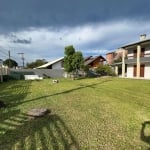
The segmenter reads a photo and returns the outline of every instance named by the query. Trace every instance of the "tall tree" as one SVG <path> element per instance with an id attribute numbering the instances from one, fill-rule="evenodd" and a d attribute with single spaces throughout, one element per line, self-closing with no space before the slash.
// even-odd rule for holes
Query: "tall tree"
<path id="1" fill-rule="evenodd" d="M 11 59 L 7 59 L 2 63 L 5 65 L 11 68 L 16 67 L 18 66 L 17 62 L 15 60 Z"/>
<path id="2" fill-rule="evenodd" d="M 76 75 L 78 75 L 78 71 L 82 68 L 83 68 L 83 65 L 84 61 L 82 53 L 79 51 L 78 51 L 74 53 L 73 56 L 72 63 L 73 71 L 74 71 Z"/>
<path id="3" fill-rule="evenodd" d="M 78 71 L 82 68 L 83 64 L 83 60 L 84 60 L 81 52 L 79 51 L 76 52 L 73 46 L 71 45 L 66 47 L 65 48 L 64 66 L 65 70 L 67 73 L 72 73 L 74 74 L 75 72 L 75 75 L 78 75 Z"/>
<path id="4" fill-rule="evenodd" d="M 70 56 L 74 54 L 75 53 L 75 49 L 74 49 L 73 45 L 69 45 L 71 46 L 66 46 L 65 49 L 65 54 L 66 56 Z"/>
<path id="5" fill-rule="evenodd" d="M 71 44 L 70 46 L 66 46 L 65 48 L 65 52 L 63 53 L 65 53 L 64 62 L 64 67 L 66 72 L 71 73 L 73 70 L 72 62 L 73 56 L 75 52 L 75 50 L 73 46 Z"/>

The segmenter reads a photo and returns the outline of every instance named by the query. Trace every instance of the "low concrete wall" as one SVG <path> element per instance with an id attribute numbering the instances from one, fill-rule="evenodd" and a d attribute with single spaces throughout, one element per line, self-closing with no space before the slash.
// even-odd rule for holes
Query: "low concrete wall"
<path id="1" fill-rule="evenodd" d="M 42 80 L 44 78 L 37 75 L 24 75 L 25 80 Z"/>
<path id="2" fill-rule="evenodd" d="M 42 77 L 58 78 L 60 78 L 64 77 L 64 70 L 62 69 L 10 69 L 10 75 L 16 73 L 16 74 L 20 74 L 24 76 L 25 75 L 38 75 Z"/>

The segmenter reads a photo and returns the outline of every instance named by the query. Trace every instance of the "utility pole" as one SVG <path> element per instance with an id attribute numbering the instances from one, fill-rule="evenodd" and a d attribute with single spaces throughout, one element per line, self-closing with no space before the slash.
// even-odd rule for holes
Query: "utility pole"
<path id="1" fill-rule="evenodd" d="M 24 53 L 19 53 L 17 54 L 21 55 L 22 63 L 24 69 Z"/>
<path id="2" fill-rule="evenodd" d="M 10 68 L 10 50 L 8 51 L 9 61 L 8 68 Z"/>
<path id="3" fill-rule="evenodd" d="M 2 64 L 3 66 L 3 61 L 4 60 L 0 59 L 0 71 L 1 69 L 0 77 L 2 83 L 3 81 L 3 71 Z"/>

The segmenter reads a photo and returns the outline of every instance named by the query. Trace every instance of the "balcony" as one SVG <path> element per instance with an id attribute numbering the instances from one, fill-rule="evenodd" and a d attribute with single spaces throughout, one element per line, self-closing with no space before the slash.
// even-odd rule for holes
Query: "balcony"
<path id="1" fill-rule="evenodd" d="M 125 64 L 136 64 L 137 60 L 138 59 L 135 58 L 131 59 L 125 59 Z"/>
<path id="2" fill-rule="evenodd" d="M 125 59 L 125 64 L 136 64 L 137 62 L 137 58 L 132 58 L 134 59 L 129 58 L 131 59 Z M 150 57 L 140 57 L 140 63 L 146 63 L 150 62 Z"/>
<path id="3" fill-rule="evenodd" d="M 141 64 L 142 63 L 150 62 L 150 57 L 141 57 L 140 60 Z"/>

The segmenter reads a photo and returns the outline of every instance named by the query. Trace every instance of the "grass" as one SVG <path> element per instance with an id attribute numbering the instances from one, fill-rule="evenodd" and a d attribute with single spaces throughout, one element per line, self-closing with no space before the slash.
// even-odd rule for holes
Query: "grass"
<path id="1" fill-rule="evenodd" d="M 99 78 L 95 79 L 86 79 L 78 80 L 60 79 L 59 84 L 52 84 L 52 79 L 46 79 L 42 81 L 11 81 L 6 83 L 0 84 L 0 100 L 3 100 L 8 106 L 0 109 L 0 149 L 5 150 L 15 149 L 16 150 L 24 149 L 31 150 L 37 149 L 44 150 L 50 149 L 59 150 L 67 149 L 88 150 L 98 149 L 107 150 L 125 150 L 123 149 L 132 150 L 142 150 L 150 148 L 150 80 L 144 80 L 118 79 L 116 78 Z M 51 114 L 44 117 L 31 120 L 30 121 L 26 115 L 27 111 L 33 108 L 42 108 L 45 107 L 51 110 Z"/>

